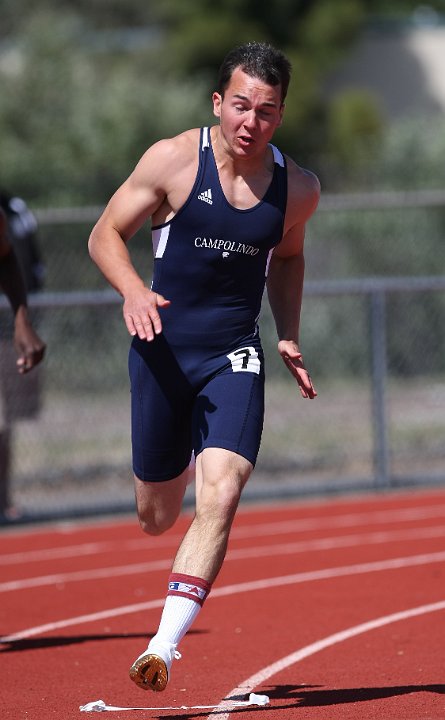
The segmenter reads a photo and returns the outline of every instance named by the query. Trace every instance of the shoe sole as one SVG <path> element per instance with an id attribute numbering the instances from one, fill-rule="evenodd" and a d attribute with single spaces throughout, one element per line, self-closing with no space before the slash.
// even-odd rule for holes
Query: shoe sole
<path id="1" fill-rule="evenodd" d="M 130 669 L 129 674 L 132 681 L 140 688 L 146 690 L 150 689 L 156 692 L 160 692 L 166 689 L 168 681 L 168 673 L 166 665 L 163 659 L 157 655 L 153 654 L 147 654 L 142 657 L 137 659 Z"/>

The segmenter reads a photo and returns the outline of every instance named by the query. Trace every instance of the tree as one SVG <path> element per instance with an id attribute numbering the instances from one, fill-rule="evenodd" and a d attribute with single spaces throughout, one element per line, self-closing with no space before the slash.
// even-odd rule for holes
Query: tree
<path id="1" fill-rule="evenodd" d="M 4 58 L 0 70 L 3 95 L 0 107 L 0 152 L 2 159 L 2 184 L 21 194 L 34 204 L 95 204 L 104 201 L 124 179 L 147 146 L 165 134 L 175 134 L 183 128 L 183 123 L 197 124 L 202 94 L 200 83 L 179 81 L 172 78 L 165 80 L 158 74 L 153 51 L 149 48 L 135 55 L 126 53 L 104 54 L 82 43 L 87 29 L 85 21 L 76 14 L 60 14 L 39 10 L 31 14 L 22 30 L 22 41 L 15 49 L 14 55 Z"/>
<path id="2" fill-rule="evenodd" d="M 74 5 L 68 0 L 43 0 L 37 4 L 27 0 L 4 4 L 0 34 L 0 81 L 3 87 L 0 108 L 0 149 L 2 160 L 2 183 L 10 186 L 36 204 L 102 203 L 115 189 L 148 145 L 162 136 L 178 132 L 187 127 L 212 122 L 210 96 L 221 59 L 233 45 L 255 39 L 274 43 L 288 55 L 293 65 L 293 80 L 286 103 L 285 122 L 277 134 L 277 144 L 302 164 L 310 167 L 321 175 L 325 188 L 329 187 L 331 168 L 354 184 L 359 176 L 360 158 L 378 145 L 385 130 L 377 107 L 370 98 L 346 95 L 332 103 L 323 93 L 323 79 L 353 43 L 370 12 L 387 6 L 378 0 L 267 0 L 165 0 L 161 3 L 113 0 L 80 0 Z M 388 2 L 388 11 L 411 10 L 415 2 Z M 439 0 L 431 6 L 441 7 Z"/>
<path id="3" fill-rule="evenodd" d="M 184 77 L 195 76 L 207 84 L 209 92 L 213 90 L 217 71 L 223 57 L 234 45 L 252 40 L 267 41 L 279 47 L 289 56 L 294 68 L 294 79 L 286 104 L 286 121 L 276 137 L 286 151 L 304 163 L 316 163 L 316 156 L 326 136 L 327 106 L 322 96 L 321 83 L 325 73 L 343 54 L 355 38 L 365 19 L 362 0 L 337 0 L 336 4 L 328 0 L 277 0 L 273 4 L 266 0 L 226 0 L 217 4 L 209 0 L 190 0 L 186 4 L 180 0 L 167 0 L 159 10 L 159 21 L 166 29 L 166 54 L 165 72 Z"/>

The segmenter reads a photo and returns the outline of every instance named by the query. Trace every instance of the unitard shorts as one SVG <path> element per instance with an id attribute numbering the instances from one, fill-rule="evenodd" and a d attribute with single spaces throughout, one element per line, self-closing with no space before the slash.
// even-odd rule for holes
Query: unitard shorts
<path id="1" fill-rule="evenodd" d="M 255 465 L 260 445 L 264 415 L 264 357 L 259 337 L 255 335 L 244 338 L 226 352 L 201 346 L 172 347 L 160 333 L 151 343 L 134 337 L 129 352 L 129 370 L 131 390 L 131 423 L 133 471 L 140 480 L 152 482 L 170 480 L 181 474 L 189 464 L 193 453 L 197 456 L 203 449 L 209 447 L 226 449 L 241 455 Z"/>

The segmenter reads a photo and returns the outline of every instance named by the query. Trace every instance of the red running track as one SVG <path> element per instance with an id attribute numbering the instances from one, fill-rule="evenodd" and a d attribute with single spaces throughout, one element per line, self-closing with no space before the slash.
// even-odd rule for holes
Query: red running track
<path id="1" fill-rule="evenodd" d="M 445 718 L 444 643 L 445 613 L 445 490 L 242 507 L 235 522 L 226 563 L 195 625 L 181 644 L 182 659 L 174 662 L 169 688 L 162 694 L 141 691 L 128 679 L 128 668 L 157 628 L 173 554 L 191 516 L 183 515 L 173 530 L 159 538 L 144 537 L 134 517 L 8 530 L 0 535 L 1 600 L 0 679 L 2 720 L 95 718 L 95 714 L 80 712 L 79 706 L 101 699 L 110 706 L 151 709 L 114 711 L 109 719 L 187 718 L 222 720 L 233 716 L 240 720 L 256 717 L 278 720 L 363 720 L 437 720 Z M 270 697 L 268 706 L 234 707 L 230 699 L 244 700 L 252 692 Z M 201 705 L 218 706 L 213 709 L 185 709 Z"/>

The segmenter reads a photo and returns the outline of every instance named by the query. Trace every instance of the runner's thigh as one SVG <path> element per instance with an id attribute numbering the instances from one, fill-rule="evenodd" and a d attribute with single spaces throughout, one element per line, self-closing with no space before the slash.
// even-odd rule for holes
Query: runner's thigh
<path id="1" fill-rule="evenodd" d="M 262 353 L 246 346 L 228 355 L 230 361 L 225 368 L 208 382 L 199 394 L 195 403 L 193 418 L 193 443 L 196 456 L 205 448 L 210 447 L 222 448 L 239 454 L 255 465 L 260 445 L 264 418 L 264 378 Z"/>
<path id="2" fill-rule="evenodd" d="M 142 341 L 137 338 L 133 340 L 129 355 L 129 370 L 131 386 L 131 424 L 133 463 L 134 474 L 141 480 L 151 482 L 170 480 L 180 475 L 189 464 L 192 450 L 191 433 L 191 424 L 193 391 L 170 349 L 160 335 L 153 342 Z"/>

